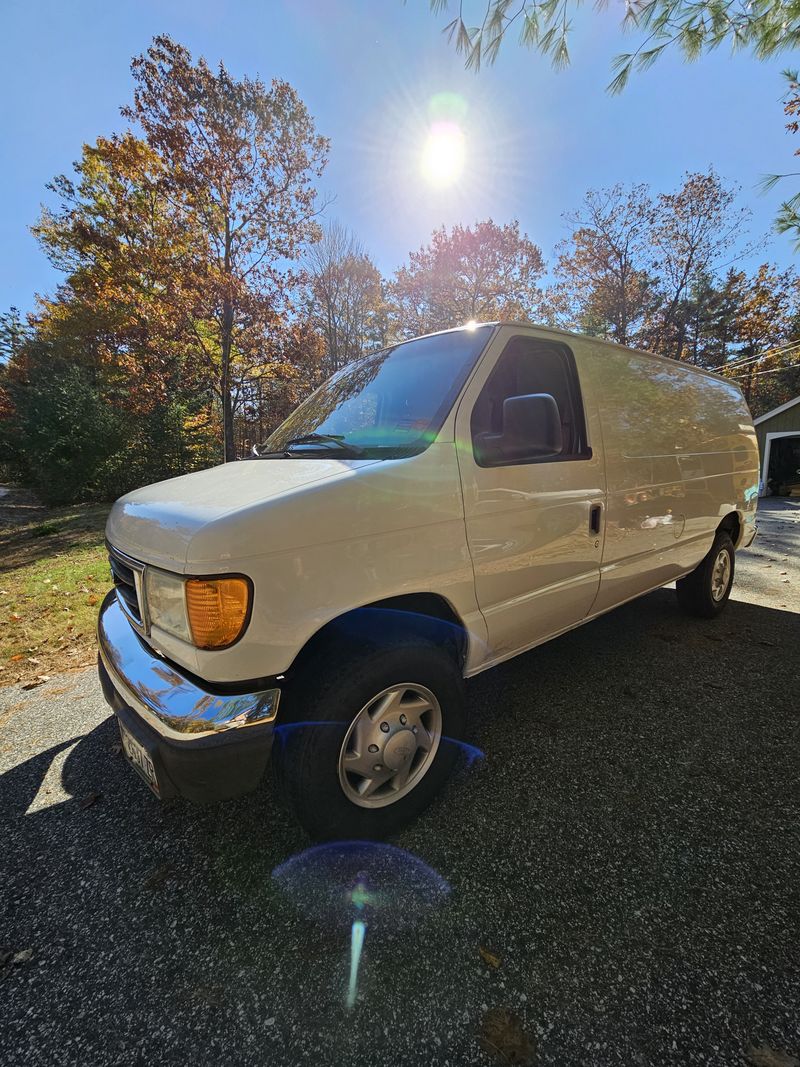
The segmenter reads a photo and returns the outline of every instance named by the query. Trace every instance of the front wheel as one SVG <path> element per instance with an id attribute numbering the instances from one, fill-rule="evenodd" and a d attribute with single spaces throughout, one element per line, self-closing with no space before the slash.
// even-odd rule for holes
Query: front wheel
<path id="1" fill-rule="evenodd" d="M 733 544 L 728 534 L 720 531 L 717 535 L 710 551 L 694 571 L 676 583 L 676 590 L 680 606 L 690 614 L 705 618 L 714 618 L 722 611 L 730 596 L 734 576 L 735 562 L 735 552 Z"/>
<path id="2" fill-rule="evenodd" d="M 316 839 L 350 838 L 377 839 L 392 833 L 422 812 L 447 780 L 456 761 L 464 727 L 463 678 L 453 655 L 429 642 L 410 640 L 353 656 L 324 655 L 306 666 L 307 683 L 301 684 L 288 720 L 280 723 L 273 753 L 279 786 L 302 825 Z"/>

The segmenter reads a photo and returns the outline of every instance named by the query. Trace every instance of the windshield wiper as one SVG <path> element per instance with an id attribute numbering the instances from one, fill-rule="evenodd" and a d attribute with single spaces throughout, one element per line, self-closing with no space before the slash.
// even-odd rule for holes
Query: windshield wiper
<path id="1" fill-rule="evenodd" d="M 259 459 L 282 458 L 290 458 L 290 452 L 283 450 L 261 452 L 258 446 L 254 446 L 249 456 L 243 457 L 246 459 Z"/>
<path id="2" fill-rule="evenodd" d="M 351 457 L 357 457 L 363 454 L 362 450 L 346 443 L 343 435 L 333 435 L 313 432 L 285 441 L 284 450 L 291 454 L 291 445 L 316 444 L 326 446 L 331 445 L 343 451 Z"/>

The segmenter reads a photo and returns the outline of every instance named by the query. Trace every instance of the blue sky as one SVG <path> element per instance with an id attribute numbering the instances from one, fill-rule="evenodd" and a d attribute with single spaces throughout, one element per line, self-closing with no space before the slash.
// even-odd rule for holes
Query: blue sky
<path id="1" fill-rule="evenodd" d="M 48 197 L 44 186 L 53 175 L 69 170 L 83 142 L 125 127 L 117 109 L 131 97 L 130 57 L 146 48 L 152 36 L 165 31 L 214 63 L 221 58 L 234 73 L 285 78 L 294 85 L 332 144 L 330 163 L 319 189 L 331 201 L 325 213 L 357 231 L 383 271 L 391 271 L 441 223 L 470 222 L 490 216 L 500 223 L 515 217 L 549 257 L 566 230 L 561 214 L 575 207 L 587 188 L 634 181 L 647 181 L 657 190 L 673 189 L 684 171 L 715 167 L 723 177 L 742 186 L 741 201 L 753 210 L 752 236 L 768 235 L 778 203 L 791 187 L 762 196 L 755 187 L 763 173 L 793 169 L 793 140 L 783 129 L 781 70 L 799 61 L 795 54 L 763 63 L 721 52 L 688 66 L 675 57 L 664 58 L 615 98 L 605 93 L 611 58 L 627 44 L 618 29 L 617 2 L 598 15 L 589 4 L 578 10 L 570 69 L 556 73 L 537 55 L 508 44 L 494 67 L 467 73 L 439 30 L 446 19 L 429 15 L 427 0 L 150 0 L 72 0 L 5 0 L 0 48 L 0 128 L 4 149 L 0 180 L 0 308 L 32 309 L 35 293 L 51 290 L 57 279 L 27 229 Z M 429 100 L 440 92 L 459 93 L 465 103 L 466 175 L 457 188 L 432 189 L 419 174 L 419 157 L 430 119 Z M 787 266 L 795 260 L 789 239 L 771 234 L 757 257 Z"/>

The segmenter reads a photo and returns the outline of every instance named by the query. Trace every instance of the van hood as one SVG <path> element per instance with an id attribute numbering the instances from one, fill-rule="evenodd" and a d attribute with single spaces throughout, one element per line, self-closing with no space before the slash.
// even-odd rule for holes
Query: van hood
<path id="1" fill-rule="evenodd" d="M 278 458 L 234 462 L 149 485 L 123 496 L 113 505 L 106 527 L 106 538 L 115 548 L 137 559 L 173 570 L 180 570 L 189 557 L 189 545 L 198 531 L 224 517 L 289 498 L 314 483 L 354 477 L 358 468 L 375 464 L 377 460 Z"/>

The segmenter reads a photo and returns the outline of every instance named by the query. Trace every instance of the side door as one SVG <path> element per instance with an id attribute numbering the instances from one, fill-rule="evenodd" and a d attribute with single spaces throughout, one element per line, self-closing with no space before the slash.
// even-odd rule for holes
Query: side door
<path id="1" fill-rule="evenodd" d="M 589 613 L 599 589 L 605 491 L 600 433 L 593 407 L 585 405 L 575 355 L 559 335 L 516 327 L 500 328 L 461 400 L 456 419 L 456 440 L 464 502 L 467 539 L 473 563 L 478 604 L 486 620 L 488 640 L 484 666 L 504 658 L 582 621 Z M 496 453 L 488 460 L 481 445 L 484 434 L 502 434 L 505 399 L 533 394 L 548 394 L 556 400 L 561 432 L 561 450 L 557 455 L 543 456 Z"/>

